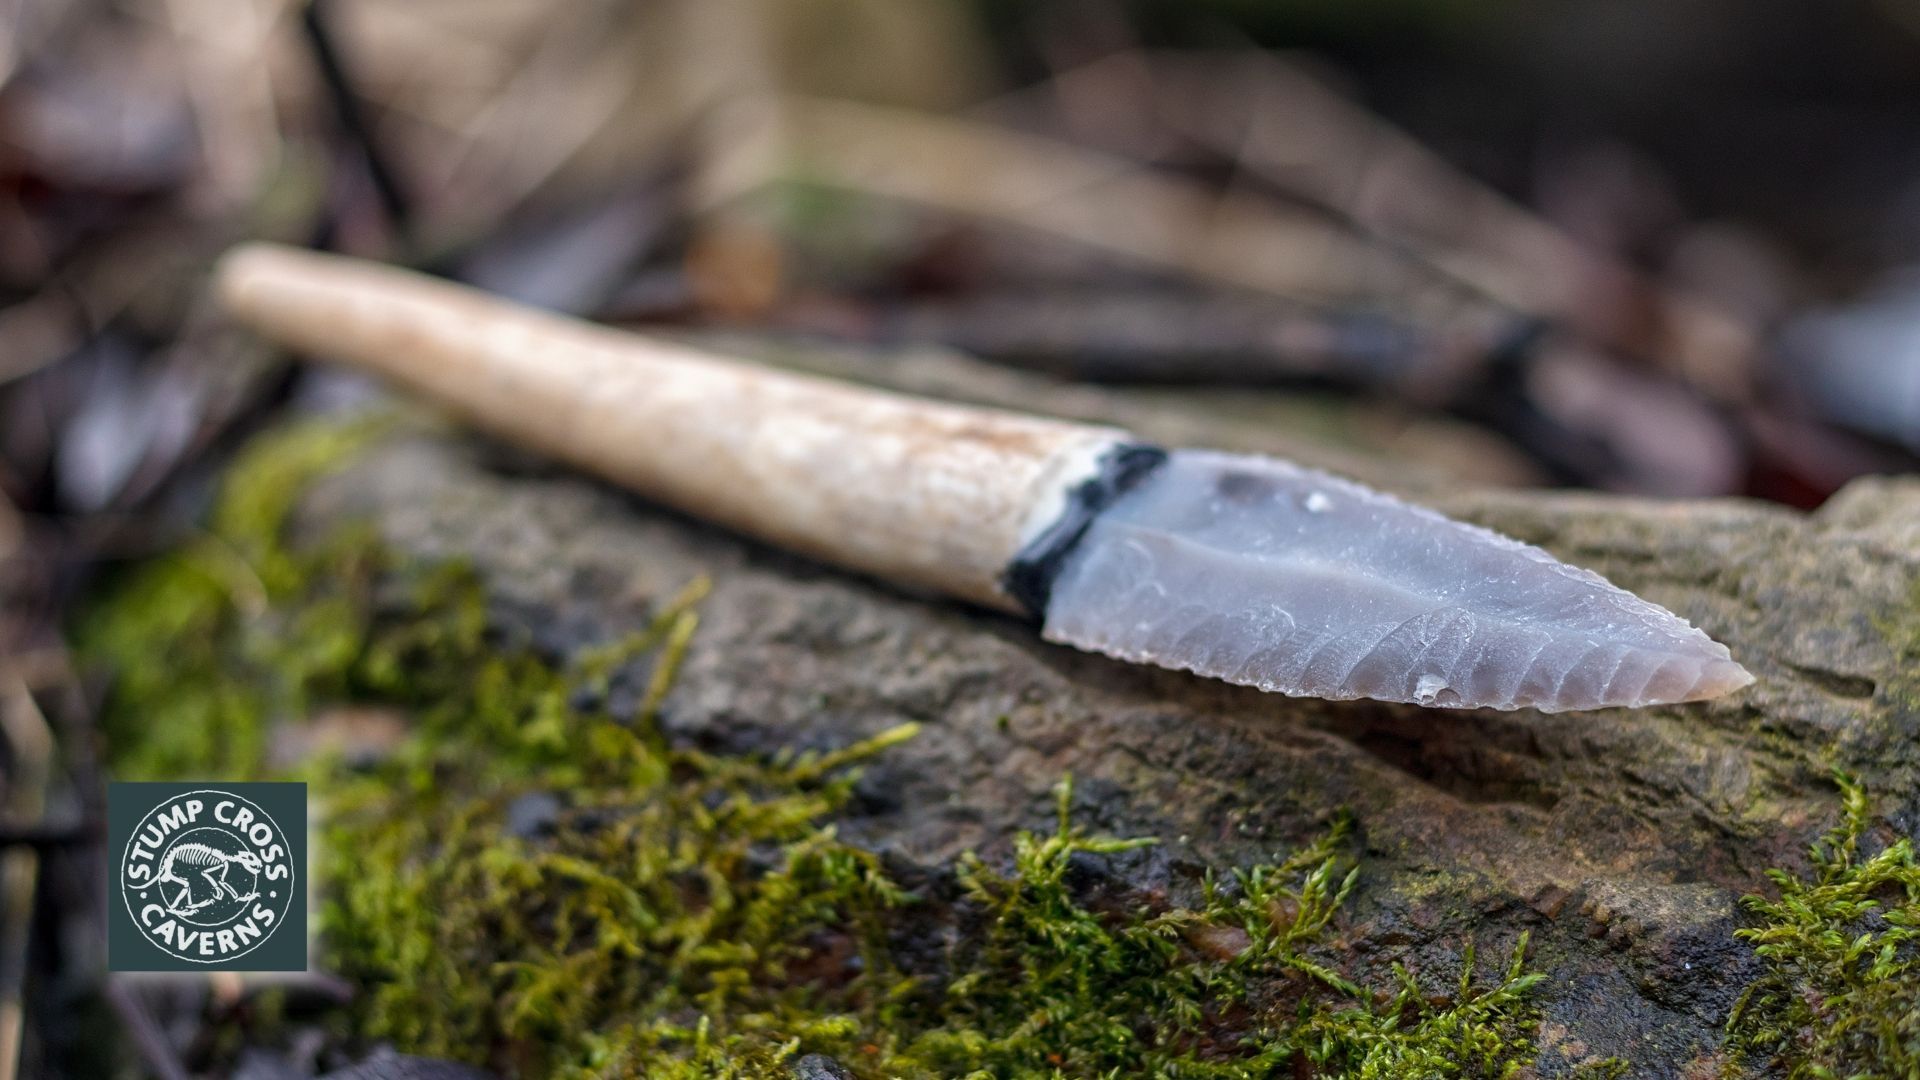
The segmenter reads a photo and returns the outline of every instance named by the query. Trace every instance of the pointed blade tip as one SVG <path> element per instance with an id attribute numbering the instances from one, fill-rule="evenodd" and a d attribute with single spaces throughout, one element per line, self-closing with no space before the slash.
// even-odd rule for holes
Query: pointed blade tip
<path id="1" fill-rule="evenodd" d="M 1698 666 L 1689 679 L 1684 676 L 1658 681 L 1630 697 L 1604 696 L 1583 701 L 1566 701 L 1532 706 L 1542 712 L 1585 711 L 1616 708 L 1642 708 L 1677 705 L 1717 699 L 1753 684 L 1757 680 L 1744 666 L 1731 659 L 1724 647 L 1714 643 L 1716 655 L 1697 660 Z"/>
<path id="2" fill-rule="evenodd" d="M 1706 665 L 1695 685 L 1682 701 L 1701 701 L 1720 697 L 1752 685 L 1756 680 L 1755 676 L 1742 665 L 1728 657 L 1712 661 Z"/>

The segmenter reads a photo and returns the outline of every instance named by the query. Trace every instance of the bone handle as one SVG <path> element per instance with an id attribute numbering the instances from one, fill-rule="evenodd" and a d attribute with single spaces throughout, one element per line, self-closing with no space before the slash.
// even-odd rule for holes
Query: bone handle
<path id="1" fill-rule="evenodd" d="M 261 334 L 299 351 L 369 370 L 441 403 L 476 426 L 608 478 L 643 495 L 772 543 L 908 586 L 931 589 L 1004 610 L 1020 610 L 1000 580 L 1018 550 L 1061 512 L 1067 487 L 1091 471 L 1098 456 L 1126 437 L 1119 431 L 1003 411 L 934 402 L 728 360 L 690 347 L 616 331 L 518 306 L 465 287 L 375 263 L 269 245 L 247 245 L 227 254 L 217 272 L 217 291 L 230 311 Z"/>

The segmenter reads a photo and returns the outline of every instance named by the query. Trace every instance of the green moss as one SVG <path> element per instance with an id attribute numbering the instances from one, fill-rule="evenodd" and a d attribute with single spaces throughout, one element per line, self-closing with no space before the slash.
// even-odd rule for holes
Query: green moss
<path id="1" fill-rule="evenodd" d="M 1777 869 L 1768 872 L 1780 891 L 1777 899 L 1749 895 L 1743 902 L 1757 924 L 1736 932 L 1766 963 L 1766 972 L 1741 995 L 1727 1023 L 1732 1049 L 1749 1060 L 1771 1062 L 1785 1068 L 1792 1078 L 1902 1078 L 1920 1076 L 1920 925 L 1920 871 L 1909 839 L 1902 838 L 1867 858 L 1861 849 L 1870 821 L 1865 789 L 1844 773 L 1835 774 L 1843 795 L 1843 821 L 1810 849 L 1811 876 L 1799 877 Z"/>
<path id="2" fill-rule="evenodd" d="M 114 700 L 107 714 L 106 734 L 117 774 L 128 779 L 252 776 L 266 760 L 269 734 L 275 719 L 300 713 L 314 693 L 334 693 L 364 630 L 365 608 L 352 589 L 367 582 L 380 551 L 364 536 L 344 534 L 317 549 L 294 554 L 279 539 L 297 497 L 311 482 L 393 427 L 383 418 L 297 425 L 257 441 L 229 472 L 207 532 L 173 552 L 130 571 L 79 620 L 73 635 L 84 658 L 114 675 Z"/>
<path id="3" fill-rule="evenodd" d="M 1508 1076 L 1531 1059 L 1532 1018 L 1520 1000 L 1541 976 L 1521 974 L 1522 938 L 1504 977 L 1489 989 L 1474 986 L 1471 946 L 1454 994 L 1442 1007 L 1402 968 L 1395 967 L 1396 992 L 1376 997 L 1310 955 L 1357 879 L 1357 868 L 1343 868 L 1344 821 L 1284 863 L 1236 873 L 1231 887 L 1208 887 L 1202 908 L 1115 916 L 1086 910 L 1065 883 L 1075 857 L 1108 855 L 1152 842 L 1084 837 L 1069 822 L 1070 786 L 1061 784 L 1058 831 L 1047 837 L 1019 836 L 1012 874 L 998 874 L 972 859 L 962 862 L 959 879 L 990 922 L 982 944 L 947 988 L 938 1027 L 915 1040 L 909 1050 L 938 1075 L 1032 1076 L 1262 1077 L 1295 1063 L 1321 1076 Z"/>
<path id="4" fill-rule="evenodd" d="M 512 799 L 547 787 L 511 785 L 492 798 L 442 800 L 417 791 L 400 814 L 384 778 L 341 799 L 327 850 L 344 855 L 327 932 L 346 976 L 375 988 L 364 1030 L 420 1053 L 506 1062 L 523 1071 L 578 1076 L 781 1076 L 799 1054 L 828 1053 L 861 1076 L 1067 1076 L 1266 1077 L 1297 1060 L 1328 1077 L 1511 1076 L 1530 1060 L 1533 1017 L 1521 999 L 1541 976 L 1521 973 L 1524 939 L 1491 988 L 1463 975 L 1443 1000 L 1396 967 L 1397 991 L 1380 999 L 1306 955 L 1354 879 L 1339 873 L 1339 829 L 1282 865 L 1251 869 L 1196 910 L 1106 913 L 1087 908 L 1067 884 L 1070 863 L 1141 847 L 1145 841 L 1086 837 L 1071 825 L 1063 782 L 1060 827 L 1049 836 L 1020 835 L 1009 873 L 968 858 L 957 869 L 968 915 L 986 925 L 949 954 L 951 976 L 938 986 L 903 974 L 892 941 L 925 902 L 900 892 L 868 854 L 840 843 L 821 822 L 846 796 L 850 777 L 824 778 L 912 733 L 906 728 L 826 758 L 755 764 L 663 752 L 616 725 L 593 728 L 587 750 L 596 766 L 542 839 L 508 837 L 501 826 Z M 459 791 L 467 778 L 440 774 L 438 781 Z"/>
<path id="5" fill-rule="evenodd" d="M 502 635 L 489 621 L 481 582 L 462 566 L 408 564 L 356 529 L 311 546 L 288 546 L 281 535 L 300 488 L 368 434 L 310 429 L 267 440 L 236 465 L 206 537 L 126 578 L 80 624 L 83 650 L 118 673 L 108 728 L 118 774 L 155 778 L 268 776 L 272 735 L 337 705 L 404 713 L 408 735 L 373 761 L 301 764 L 324 815 L 321 924 L 325 963 L 361 988 L 346 1022 L 359 1038 L 388 1040 L 407 1052 L 484 1062 L 520 1075 L 780 1078 L 801 1054 L 827 1053 L 860 1076 L 1513 1076 L 1533 1055 L 1524 937 L 1488 983 L 1479 982 L 1472 956 L 1445 985 L 1424 985 L 1406 970 L 1348 973 L 1324 933 L 1357 881 L 1341 821 L 1293 857 L 1210 881 L 1195 909 L 1096 906 L 1074 884 L 1077 872 L 1152 842 L 1087 836 L 1071 822 L 1071 785 L 1062 782 L 1056 829 L 1015 838 L 1011 867 L 969 858 L 934 874 L 925 896 L 906 892 L 870 853 L 841 841 L 834 830 L 863 762 L 914 733 L 910 724 L 834 752 L 754 757 L 712 755 L 669 744 L 651 723 L 696 628 L 702 581 L 661 602 L 646 626 L 620 640 L 559 660 Z M 616 677 L 645 687 L 631 719 L 607 710 Z"/>

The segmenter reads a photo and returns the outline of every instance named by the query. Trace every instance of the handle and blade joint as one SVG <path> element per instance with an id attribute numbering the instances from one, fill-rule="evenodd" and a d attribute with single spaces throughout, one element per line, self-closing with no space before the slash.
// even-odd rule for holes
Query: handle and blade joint
<path id="1" fill-rule="evenodd" d="M 1043 620 L 1055 581 L 1068 558 L 1088 532 L 1096 517 L 1166 463 L 1169 452 L 1159 447 L 1134 441 L 1111 446 L 1098 460 L 1095 473 L 1068 490 L 1063 510 L 1052 522 L 1022 547 L 1008 566 L 1003 579 L 1004 588 L 1035 620 Z"/>

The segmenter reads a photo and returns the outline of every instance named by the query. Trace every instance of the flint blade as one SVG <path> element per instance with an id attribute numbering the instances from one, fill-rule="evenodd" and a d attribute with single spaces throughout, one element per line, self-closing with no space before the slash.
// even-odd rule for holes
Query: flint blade
<path id="1" fill-rule="evenodd" d="M 1753 681 L 1723 646 L 1676 615 L 1536 548 L 1334 477 L 1271 459 L 1198 451 L 1180 451 L 1096 518 L 1060 568 L 1044 613 L 1047 639 L 1128 660 L 1194 672 L 1278 693 L 1334 699 L 1368 698 L 1446 708 L 1573 710 L 1672 703 L 1710 698 Z"/>

